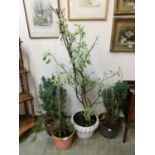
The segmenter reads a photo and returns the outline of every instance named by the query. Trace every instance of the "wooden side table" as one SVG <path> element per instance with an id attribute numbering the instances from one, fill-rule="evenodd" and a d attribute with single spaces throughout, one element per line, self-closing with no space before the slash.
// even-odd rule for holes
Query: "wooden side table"
<path id="1" fill-rule="evenodd" d="M 128 83 L 129 87 L 129 97 L 127 106 L 125 110 L 124 109 L 125 121 L 125 128 L 123 138 L 123 143 L 125 143 L 127 138 L 128 126 L 129 128 L 130 123 L 135 123 L 135 81 L 125 81 Z"/>

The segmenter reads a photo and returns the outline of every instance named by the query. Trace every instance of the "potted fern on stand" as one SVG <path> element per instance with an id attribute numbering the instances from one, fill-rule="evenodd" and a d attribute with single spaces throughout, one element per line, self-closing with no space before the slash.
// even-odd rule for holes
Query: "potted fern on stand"
<path id="1" fill-rule="evenodd" d="M 90 74 L 86 74 L 86 70 L 87 66 L 91 64 L 90 60 L 91 56 L 90 54 L 96 43 L 97 39 L 97 37 L 92 45 L 93 46 L 88 47 L 87 43 L 84 41 L 86 34 L 84 30 L 84 27 L 80 25 L 75 24 L 75 31 L 73 32 L 70 31 L 64 15 L 64 11 L 52 8 L 55 13 L 57 14 L 59 21 L 59 25 L 61 37 L 66 48 L 70 59 L 71 67 L 71 68 L 66 67 L 65 64 L 59 63 L 54 55 L 48 51 L 44 56 L 43 59 L 46 63 L 50 62 L 52 58 L 61 70 L 57 75 L 56 78 L 59 77 L 62 83 L 70 86 L 74 89 L 76 96 L 78 100 L 83 106 L 83 110 L 76 113 L 72 115 L 71 120 L 77 132 L 77 135 L 81 138 L 88 138 L 92 136 L 94 131 L 98 126 L 99 122 L 98 118 L 95 114 L 94 110 L 94 106 L 98 103 L 100 96 L 96 96 L 95 100 L 91 98 L 90 92 L 96 87 L 98 83 L 98 79 L 91 79 Z M 117 72 L 112 74 L 109 78 L 117 74 Z"/>

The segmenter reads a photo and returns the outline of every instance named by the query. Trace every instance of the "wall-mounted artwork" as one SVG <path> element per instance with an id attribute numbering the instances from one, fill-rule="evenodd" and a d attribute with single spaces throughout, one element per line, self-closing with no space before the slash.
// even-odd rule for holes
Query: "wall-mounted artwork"
<path id="1" fill-rule="evenodd" d="M 105 20 L 107 19 L 108 3 L 109 0 L 68 0 L 68 19 L 71 20 Z"/>
<path id="2" fill-rule="evenodd" d="M 115 17 L 113 23 L 112 37 L 111 44 L 111 51 L 114 52 L 134 52 L 135 50 L 135 21 L 134 17 L 126 18 L 128 17 Z"/>
<path id="3" fill-rule="evenodd" d="M 59 35 L 59 28 L 57 23 L 58 21 L 57 17 L 53 11 L 51 7 L 56 8 L 58 7 L 57 0 L 23 0 L 25 9 L 26 17 L 28 28 L 30 38 L 49 38 L 58 37 Z"/>
<path id="4" fill-rule="evenodd" d="M 122 14 L 127 15 L 128 14 L 129 15 L 130 14 L 134 14 L 135 12 L 135 0 L 115 0 L 115 14 L 118 15 L 124 15 Z"/>

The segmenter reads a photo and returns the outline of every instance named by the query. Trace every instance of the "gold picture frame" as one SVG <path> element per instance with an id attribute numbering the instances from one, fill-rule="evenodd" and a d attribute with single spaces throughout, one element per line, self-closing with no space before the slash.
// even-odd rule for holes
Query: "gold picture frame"
<path id="1" fill-rule="evenodd" d="M 135 50 L 135 18 L 133 17 L 115 17 L 113 20 L 113 25 L 111 41 L 110 51 L 113 52 L 134 52 Z"/>
<path id="2" fill-rule="evenodd" d="M 107 19 L 108 7 L 109 0 L 68 0 L 68 20 L 73 21 L 82 21 L 89 20 L 87 21 L 96 20 L 105 20 Z"/>
<path id="3" fill-rule="evenodd" d="M 135 13 L 135 0 L 115 0 L 115 9 L 114 14 L 117 15 L 134 15 Z"/>

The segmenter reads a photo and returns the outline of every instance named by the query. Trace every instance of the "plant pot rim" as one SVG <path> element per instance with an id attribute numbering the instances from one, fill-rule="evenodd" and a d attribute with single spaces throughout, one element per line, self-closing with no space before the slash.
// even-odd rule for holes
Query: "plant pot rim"
<path id="1" fill-rule="evenodd" d="M 120 123 L 121 125 L 121 119 L 120 119 L 122 117 L 119 117 L 119 119 L 115 121 L 115 123 L 114 124 L 110 124 L 114 126 L 109 126 L 108 122 L 109 123 L 111 122 L 109 121 L 108 121 L 104 123 L 103 124 L 102 120 L 106 120 L 106 114 L 108 113 L 104 112 L 106 113 L 102 113 L 98 116 L 99 120 L 99 126 L 104 126 L 108 129 L 113 129 L 117 127 L 117 125 L 118 127 Z M 102 116 L 105 116 L 103 119 Z"/>
<path id="2" fill-rule="evenodd" d="M 74 121 L 74 115 L 77 113 L 82 111 L 78 111 L 78 112 L 76 112 L 71 116 L 71 120 L 74 125 L 79 128 L 84 129 L 89 129 L 93 127 L 94 125 L 95 127 L 98 126 L 99 120 L 97 116 L 96 115 L 95 113 L 94 116 L 96 117 L 96 121 L 93 125 L 86 127 L 82 126 L 78 124 Z"/>
<path id="3" fill-rule="evenodd" d="M 102 112 L 104 113 L 100 113 L 98 117 L 99 119 L 100 121 L 101 119 L 101 117 L 105 115 L 105 116 L 109 113 L 105 112 Z M 119 120 L 121 117 L 120 115 Z"/>
<path id="4" fill-rule="evenodd" d="M 53 134 L 53 132 L 51 132 L 53 138 L 57 139 L 58 140 L 68 140 L 69 139 L 74 135 L 75 131 L 73 131 L 69 136 L 61 138 L 62 137 L 58 137 Z"/>
<path id="5" fill-rule="evenodd" d="M 107 112 L 102 112 L 104 113 L 100 113 L 99 116 L 98 114 L 99 120 L 102 116 L 107 114 Z"/>

